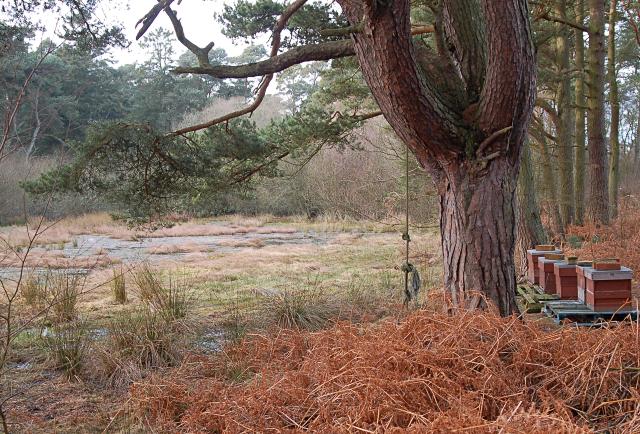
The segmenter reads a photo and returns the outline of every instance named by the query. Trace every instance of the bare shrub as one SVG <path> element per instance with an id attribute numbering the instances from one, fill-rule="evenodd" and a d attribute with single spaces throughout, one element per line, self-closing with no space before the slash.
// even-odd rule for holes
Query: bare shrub
<path id="1" fill-rule="evenodd" d="M 37 178 L 43 173 L 57 167 L 65 160 L 62 156 L 52 156 L 32 157 L 28 159 L 20 152 L 6 157 L 2 162 L 0 170 L 0 219 L 0 225 L 4 225 L 23 222 L 25 218 L 25 211 L 27 216 L 38 215 L 43 211 L 42 201 L 32 200 L 26 196 L 20 184 L 25 181 Z M 99 204 L 94 200 L 86 197 L 79 201 L 77 196 L 69 195 L 64 197 L 57 198 L 55 202 L 48 203 L 46 207 L 47 216 L 54 217 L 81 214 L 85 213 L 89 210 L 104 208 L 104 204 Z"/>
<path id="2" fill-rule="evenodd" d="M 328 146 L 316 154 L 302 167 L 299 161 L 282 162 L 279 168 L 285 176 L 276 178 L 258 178 L 253 192 L 247 196 L 236 195 L 226 198 L 230 210 L 246 214 L 303 215 L 314 218 L 325 214 L 333 218 L 350 217 L 399 224 L 404 219 L 405 175 L 406 154 L 404 146 L 378 122 L 372 121 L 355 133 L 354 146 L 342 149 Z M 409 153 L 411 215 L 412 221 L 431 224 L 437 220 L 438 199 L 432 183 L 418 166 L 413 155 Z"/>
<path id="3" fill-rule="evenodd" d="M 239 109 L 247 105 L 244 97 L 233 97 L 227 99 L 219 98 L 213 99 L 207 107 L 197 112 L 187 114 L 180 122 L 175 125 L 176 128 L 181 128 L 208 121 L 217 117 Z M 252 114 L 251 119 L 256 123 L 258 127 L 264 127 L 272 120 L 281 116 L 285 113 L 285 108 L 281 98 L 275 95 L 267 95 L 261 105 Z"/>

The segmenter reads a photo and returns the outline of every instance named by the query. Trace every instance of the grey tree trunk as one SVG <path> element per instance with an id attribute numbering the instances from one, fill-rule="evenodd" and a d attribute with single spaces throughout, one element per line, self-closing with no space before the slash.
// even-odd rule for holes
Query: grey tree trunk
<path id="1" fill-rule="evenodd" d="M 605 112 L 604 105 L 605 59 L 606 55 L 604 34 L 605 28 L 604 12 L 605 8 L 605 0 L 589 0 L 589 6 L 590 20 L 589 24 L 588 73 L 588 108 L 587 115 L 590 185 L 590 192 L 587 209 L 588 217 L 595 223 L 608 224 L 609 220 L 607 149 L 605 138 Z"/>
<path id="2" fill-rule="evenodd" d="M 610 214 L 613 218 L 617 217 L 618 211 L 618 196 L 620 175 L 619 171 L 620 151 L 619 135 L 620 113 L 619 95 L 617 79 L 616 58 L 616 43 L 615 38 L 616 32 L 615 28 L 617 20 L 617 0 L 610 0 L 609 21 L 608 46 L 608 64 L 607 77 L 609 84 L 609 99 L 611 110 L 610 141 L 611 153 L 608 178 L 609 188 L 609 194 Z"/>
<path id="3" fill-rule="evenodd" d="M 531 248 L 537 244 L 546 244 L 547 238 L 541 220 L 539 207 L 537 197 L 530 146 L 528 139 L 524 144 L 522 149 L 520 175 L 518 180 L 517 193 L 518 206 L 517 223 L 516 264 L 519 277 L 526 275 L 528 270 L 528 263 L 526 255 L 526 250 Z"/>
<path id="4" fill-rule="evenodd" d="M 561 78 L 558 84 L 557 101 L 557 114 L 559 118 L 557 136 L 559 178 L 560 184 L 560 211 L 563 227 L 573 223 L 574 219 L 574 198 L 573 149 L 574 145 L 573 134 L 574 122 L 572 106 L 571 83 L 571 78 L 569 62 L 570 52 L 568 33 L 571 31 L 563 24 L 557 23 L 556 28 L 557 33 L 556 40 L 556 64 Z M 557 16 L 565 20 L 567 19 L 566 6 L 566 0 L 556 0 L 554 5 Z"/>
<path id="5" fill-rule="evenodd" d="M 634 171 L 637 173 L 640 163 L 640 94 L 638 98 L 637 111 L 637 119 L 635 139 L 634 146 Z"/>
<path id="6" fill-rule="evenodd" d="M 574 29 L 575 47 L 575 67 L 578 72 L 575 83 L 575 165 L 574 170 L 575 178 L 575 223 L 581 226 L 584 222 L 585 208 L 585 184 L 586 162 L 585 133 L 585 110 L 584 108 L 586 104 L 584 86 L 585 73 L 584 54 L 584 32 L 580 29 Z M 579 25 L 583 25 L 584 21 L 584 0 L 577 0 L 575 7 L 576 20 Z"/>
<path id="7" fill-rule="evenodd" d="M 554 235 L 564 235 L 564 228 L 561 217 L 559 204 L 557 200 L 557 190 L 556 179 L 553 168 L 553 163 L 549 149 L 547 138 L 543 136 L 539 138 L 542 161 L 543 183 L 543 190 L 545 194 L 546 201 L 546 205 L 551 221 L 551 230 Z"/>

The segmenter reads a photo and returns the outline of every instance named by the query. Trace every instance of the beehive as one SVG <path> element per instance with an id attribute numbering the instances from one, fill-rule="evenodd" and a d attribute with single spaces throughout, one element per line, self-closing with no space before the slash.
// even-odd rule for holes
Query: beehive
<path id="1" fill-rule="evenodd" d="M 556 294 L 556 281 L 554 271 L 554 264 L 563 261 L 563 256 L 559 253 L 554 252 L 552 253 L 547 252 L 544 257 L 538 257 L 539 279 L 539 284 L 546 294 Z"/>
<path id="2" fill-rule="evenodd" d="M 593 268 L 600 271 L 607 270 L 611 271 L 614 270 L 620 270 L 621 268 L 620 260 L 616 258 L 612 258 L 610 259 L 601 259 L 595 260 L 593 264 Z"/>
<path id="3" fill-rule="evenodd" d="M 568 300 L 575 300 L 578 298 L 577 279 L 577 266 L 576 261 L 569 258 L 567 261 L 560 261 L 553 264 L 554 269 L 555 285 L 556 293 L 561 299 Z"/>
<path id="4" fill-rule="evenodd" d="M 546 254 L 550 253 L 554 253 L 558 254 L 563 253 L 559 250 L 555 249 L 555 247 L 551 245 L 537 245 L 535 249 L 527 250 L 528 271 L 527 278 L 530 283 L 535 284 L 540 284 L 539 273 L 538 259 Z"/>
<path id="5" fill-rule="evenodd" d="M 591 309 L 595 311 L 615 311 L 632 307 L 631 285 L 633 272 L 628 268 L 622 267 L 618 270 L 597 270 L 592 267 L 577 267 L 578 285 L 578 293 L 579 299 Z"/>
<path id="6" fill-rule="evenodd" d="M 578 298 L 582 303 L 586 303 L 586 297 L 585 292 L 586 285 L 585 274 L 584 276 L 585 269 L 592 268 L 592 263 L 587 261 L 582 261 L 577 263 L 576 272 L 577 284 Z"/>

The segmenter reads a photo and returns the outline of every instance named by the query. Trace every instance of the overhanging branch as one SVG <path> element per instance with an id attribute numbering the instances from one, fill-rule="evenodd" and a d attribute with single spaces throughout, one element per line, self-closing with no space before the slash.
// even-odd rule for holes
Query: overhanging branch
<path id="1" fill-rule="evenodd" d="M 259 88 L 254 102 L 244 108 L 217 118 L 210 120 L 210 121 L 174 131 L 168 134 L 168 137 L 182 135 L 191 132 L 209 128 L 213 126 L 247 114 L 250 114 L 257 109 L 264 99 L 269 85 L 272 80 L 274 75 L 272 73 L 264 76 Z M 305 4 L 307 0 L 296 0 L 287 7 L 277 21 L 272 34 L 272 46 L 270 56 L 272 58 L 277 56 L 281 43 L 281 34 L 289 19 Z"/>
<path id="2" fill-rule="evenodd" d="M 238 78 L 244 78 L 260 76 L 277 73 L 297 64 L 312 61 L 325 61 L 343 57 L 352 56 L 355 54 L 352 40 L 342 40 L 317 44 L 301 46 L 293 48 L 283 53 L 255 63 L 240 65 L 203 65 L 192 67 L 181 67 L 175 68 L 172 72 L 178 74 L 195 74 L 208 75 L 219 79 Z"/>
<path id="3" fill-rule="evenodd" d="M 539 19 L 543 19 L 549 21 L 554 22 L 565 25 L 584 32 L 589 34 L 589 29 L 585 26 L 567 19 L 560 17 L 552 16 L 547 13 L 544 13 L 535 18 Z"/>
<path id="4" fill-rule="evenodd" d="M 253 63 L 240 65 L 210 65 L 207 58 L 207 64 L 199 61 L 200 65 L 191 67 L 178 67 L 171 71 L 177 74 L 191 74 L 208 75 L 220 79 L 231 79 L 255 77 L 280 72 L 292 66 L 309 61 L 326 61 L 355 55 L 353 42 L 350 38 L 344 40 L 334 41 L 295 47 L 285 52 L 271 57 L 265 60 Z M 424 25 L 412 28 L 412 36 L 434 32 L 434 26 Z M 192 52 L 197 53 L 187 46 Z M 202 50 L 196 46 L 196 50 Z"/>
<path id="5" fill-rule="evenodd" d="M 175 0 L 159 0 L 157 4 L 142 18 L 136 23 L 136 27 L 142 23 L 142 26 L 136 36 L 136 40 L 140 39 L 146 32 L 153 23 L 162 10 L 169 7 L 173 2 Z M 182 0 L 178 0 L 178 4 L 180 4 Z"/>
<path id="6" fill-rule="evenodd" d="M 256 166 L 245 172 L 238 172 L 232 175 L 232 184 L 239 184 L 247 180 L 267 167 L 275 163 L 284 159 L 290 155 L 292 151 L 291 149 L 286 149 L 286 150 L 263 163 Z M 355 122 L 362 122 L 382 115 L 382 111 L 377 111 L 368 113 L 360 115 L 348 116 Z M 312 156 L 317 154 L 322 149 L 326 143 L 325 140 L 317 145 L 315 150 L 312 154 Z"/>
<path id="7" fill-rule="evenodd" d="M 212 42 L 202 48 L 198 46 L 187 38 L 185 35 L 183 27 L 175 12 L 168 6 L 164 8 L 164 9 L 172 23 L 176 36 L 179 41 L 183 45 L 196 56 L 200 65 L 209 65 L 209 53 L 215 44 Z"/>

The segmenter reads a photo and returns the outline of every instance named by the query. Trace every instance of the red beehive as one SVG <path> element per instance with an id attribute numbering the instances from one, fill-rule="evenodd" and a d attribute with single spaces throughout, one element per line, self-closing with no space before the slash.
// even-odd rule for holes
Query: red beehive
<path id="1" fill-rule="evenodd" d="M 556 249 L 554 245 L 537 245 L 535 249 L 527 250 L 528 271 L 527 278 L 530 283 L 535 284 L 540 284 L 539 274 L 539 270 L 538 259 L 546 254 L 551 253 L 561 253 L 561 251 Z"/>
<path id="2" fill-rule="evenodd" d="M 574 300 L 578 299 L 577 278 L 577 264 L 573 261 L 569 261 L 565 262 L 557 262 L 553 263 L 555 280 L 555 287 L 557 295 L 559 295 L 561 299 L 570 300 Z"/>
<path id="3" fill-rule="evenodd" d="M 554 270 L 554 264 L 563 260 L 564 259 L 561 254 L 550 254 L 548 253 L 543 257 L 538 258 L 539 270 L 539 284 L 545 293 L 550 294 L 556 294 L 556 284 Z"/>
<path id="4" fill-rule="evenodd" d="M 632 299 L 631 290 L 631 285 L 633 272 L 628 268 L 622 267 L 618 270 L 598 270 L 593 267 L 577 267 L 579 299 L 591 309 L 595 311 L 616 311 L 622 309 L 630 308 Z"/>

